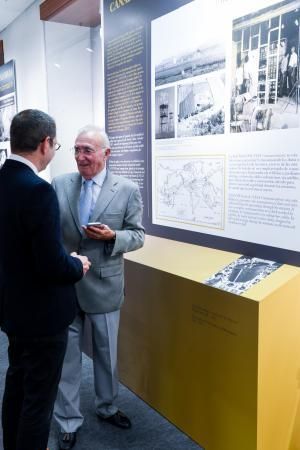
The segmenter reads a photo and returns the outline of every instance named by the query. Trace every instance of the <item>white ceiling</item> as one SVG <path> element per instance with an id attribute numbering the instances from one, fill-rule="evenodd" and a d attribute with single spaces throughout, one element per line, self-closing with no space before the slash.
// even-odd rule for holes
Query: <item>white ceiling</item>
<path id="1" fill-rule="evenodd" d="M 36 0 L 0 0 L 0 32 L 5 28 L 15 19 L 28 7 Z"/>

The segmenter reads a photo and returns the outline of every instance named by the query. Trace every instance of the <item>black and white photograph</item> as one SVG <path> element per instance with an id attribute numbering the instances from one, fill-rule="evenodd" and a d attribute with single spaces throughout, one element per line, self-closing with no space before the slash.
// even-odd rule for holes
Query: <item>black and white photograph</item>
<path id="1" fill-rule="evenodd" d="M 3 165 L 7 157 L 7 149 L 1 149 L 0 147 L 0 170 Z"/>
<path id="2" fill-rule="evenodd" d="M 169 88 L 165 88 L 158 90 L 156 90 L 155 95 L 155 138 L 158 139 L 175 138 L 175 128 L 174 123 L 175 117 L 174 113 L 175 99 L 174 100 L 175 93 L 174 86 Z"/>
<path id="3" fill-rule="evenodd" d="M 283 265 L 276 262 L 254 257 L 241 256 L 240 257 L 206 280 L 203 283 L 225 291 L 239 295 L 243 293 Z"/>
<path id="4" fill-rule="evenodd" d="M 17 111 L 17 104 L 16 83 L 15 68 L 15 64 L 14 60 L 10 60 L 10 61 L 0 67 L 0 143 L 7 143 L 10 139 L 10 125 L 13 117 Z M 7 148 L 6 144 L 0 148 Z"/>
<path id="5" fill-rule="evenodd" d="M 221 23 L 217 22 L 222 20 L 213 4 L 207 9 L 205 2 L 195 1 L 180 8 L 152 22 L 152 48 L 153 62 L 155 70 L 155 87 L 197 76 L 221 70 L 225 68 L 225 51 L 224 28 Z M 181 31 L 184 26 L 184 32 Z"/>
<path id="6" fill-rule="evenodd" d="M 232 41 L 233 46 L 232 69 L 232 84 L 230 129 L 232 133 L 255 131 L 296 128 L 300 126 L 300 86 L 299 82 L 300 22 L 300 0 L 286 0 L 237 19 L 233 21 Z"/>
<path id="7" fill-rule="evenodd" d="M 210 45 L 206 43 L 202 46 L 200 45 L 192 50 L 186 52 L 182 54 L 176 54 L 169 58 L 163 60 L 155 67 L 155 84 L 158 86 L 168 83 L 173 82 L 224 69 L 225 65 L 225 50 L 222 43 L 207 46 Z"/>
<path id="8" fill-rule="evenodd" d="M 188 84 L 179 84 L 177 97 L 178 101 L 178 114 L 177 137 L 187 137 L 217 134 L 224 134 L 224 94 L 225 84 L 224 73 L 218 72 L 217 74 L 207 77 L 202 77 L 198 80 Z"/>
<path id="9" fill-rule="evenodd" d="M 167 137 L 181 138 L 224 133 L 225 75 L 225 31 L 221 21 L 222 17 L 216 12 L 216 8 L 212 3 L 208 9 L 203 1 L 194 1 L 170 13 L 160 17 L 152 22 L 152 68 L 153 84 L 155 88 L 155 139 Z M 175 90 L 176 116 L 172 110 L 170 118 L 174 117 L 174 133 L 172 137 L 173 129 L 167 131 L 160 129 L 168 122 L 173 128 L 173 122 L 165 114 L 163 110 L 165 104 L 158 100 L 163 85 L 168 92 L 172 86 Z M 178 34 L 184 23 L 184 33 L 180 33 L 180 40 Z M 158 103 L 162 105 L 162 109 L 158 109 Z"/>
<path id="10" fill-rule="evenodd" d="M 10 134 L 10 125 L 13 117 L 16 113 L 16 108 L 15 95 L 13 94 L 1 99 L 0 100 L 0 142 L 5 142 L 9 141 L 10 137 L 9 132 Z"/>

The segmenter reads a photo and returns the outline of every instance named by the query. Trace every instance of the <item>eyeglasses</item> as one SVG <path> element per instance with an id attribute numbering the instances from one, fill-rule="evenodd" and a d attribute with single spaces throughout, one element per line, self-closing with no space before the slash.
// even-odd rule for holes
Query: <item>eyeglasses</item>
<path id="1" fill-rule="evenodd" d="M 75 146 L 71 148 L 71 151 L 74 153 L 75 157 L 80 155 L 79 154 L 81 153 L 85 155 L 89 155 L 93 154 L 98 150 L 102 148 L 96 149 L 91 147 L 85 146 Z"/>
<path id="2" fill-rule="evenodd" d="M 55 143 L 54 147 L 55 151 L 57 151 L 61 148 L 61 144 Z"/>

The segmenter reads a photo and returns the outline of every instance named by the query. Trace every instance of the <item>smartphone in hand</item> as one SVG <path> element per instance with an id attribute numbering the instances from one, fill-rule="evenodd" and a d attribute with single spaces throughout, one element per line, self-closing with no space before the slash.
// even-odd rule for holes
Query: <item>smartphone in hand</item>
<path id="1" fill-rule="evenodd" d="M 86 227 L 101 227 L 104 225 L 100 222 L 91 222 L 87 223 Z"/>

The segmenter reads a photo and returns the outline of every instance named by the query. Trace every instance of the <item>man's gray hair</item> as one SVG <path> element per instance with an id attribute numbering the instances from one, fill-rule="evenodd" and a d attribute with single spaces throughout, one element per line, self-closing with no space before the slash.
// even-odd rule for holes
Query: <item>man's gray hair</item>
<path id="1" fill-rule="evenodd" d="M 77 137 L 83 134 L 92 133 L 98 136 L 101 141 L 101 146 L 103 150 L 110 149 L 110 144 L 108 136 L 106 132 L 101 128 L 97 126 L 93 125 L 86 125 L 85 127 L 81 128 L 78 132 Z"/>

